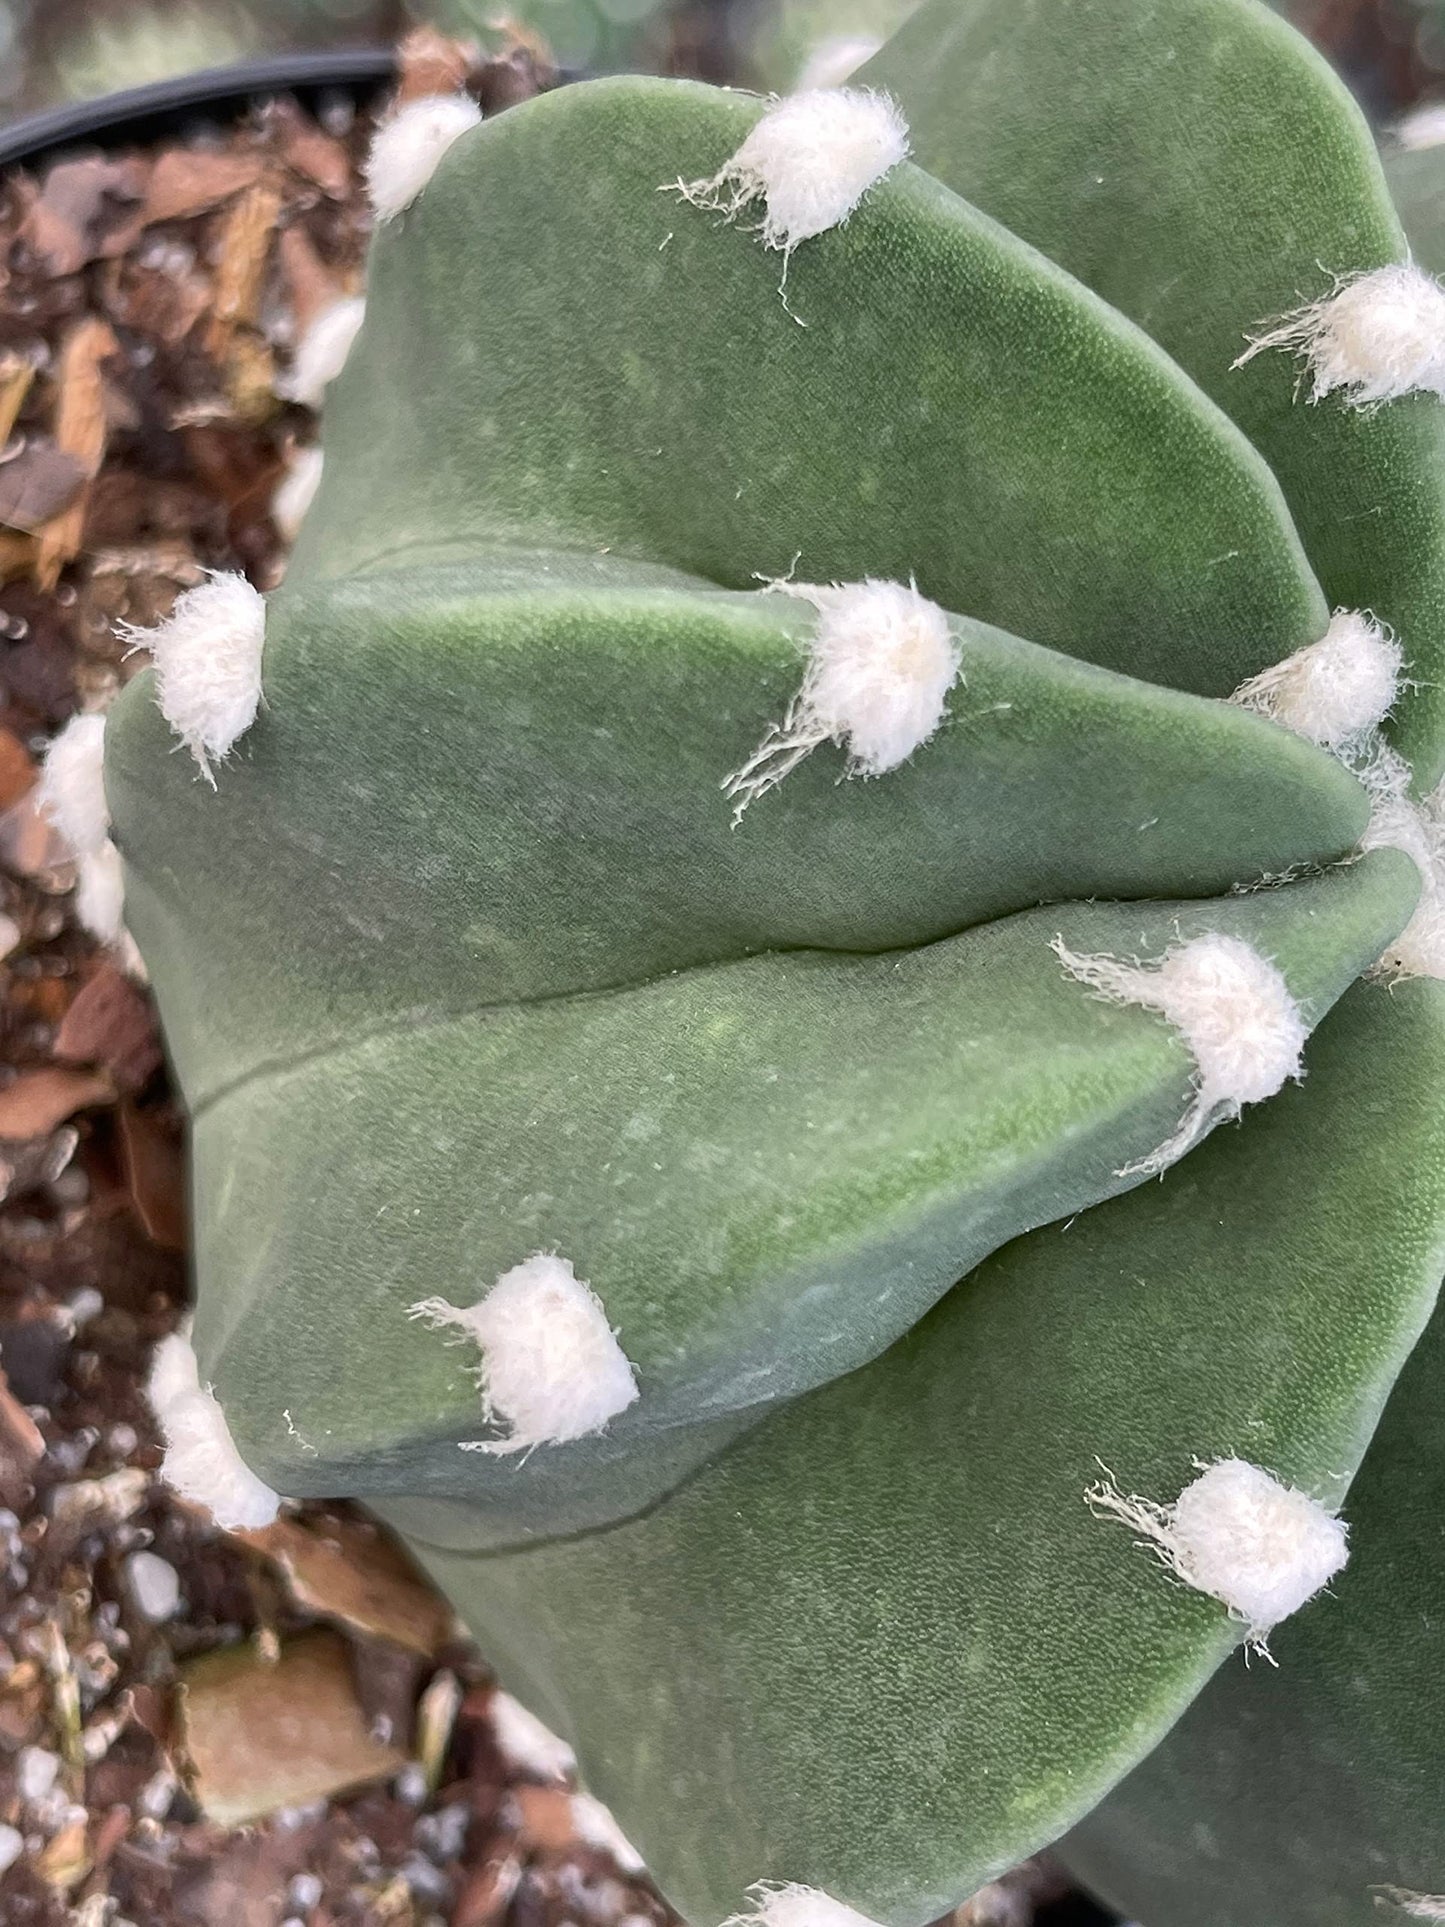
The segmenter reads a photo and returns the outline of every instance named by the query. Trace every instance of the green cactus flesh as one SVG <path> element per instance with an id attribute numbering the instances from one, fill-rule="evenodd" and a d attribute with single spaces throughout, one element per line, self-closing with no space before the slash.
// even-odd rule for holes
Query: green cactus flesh
<path id="1" fill-rule="evenodd" d="M 1445 751 L 1445 418 L 1434 396 L 1307 405 L 1287 354 L 1229 369 L 1253 328 L 1327 280 L 1403 258 L 1403 240 L 1359 117 L 1308 50 L 1251 0 L 929 0 L 875 67 L 911 121 L 915 153 L 785 264 L 751 232 L 662 189 L 715 175 L 766 113 L 765 102 L 679 82 L 596 81 L 527 103 L 464 136 L 373 248 L 366 326 L 327 403 L 325 477 L 284 583 L 268 600 L 261 713 L 208 786 L 174 747 L 150 671 L 130 684 L 107 725 L 106 786 L 126 869 L 126 919 L 150 970 L 193 1125 L 198 1357 L 245 1461 L 280 1493 L 360 1496 L 406 1533 L 526 1703 L 576 1741 L 584 1774 L 700 1927 L 735 1911 L 752 1881 L 801 1882 L 894 1927 L 921 1927 L 1015 1859 L 1057 1838 L 1149 1927 L 1251 1919 L 1364 1927 L 1376 1886 L 1445 1889 L 1444 1831 L 1422 1791 L 1445 1767 L 1406 1628 L 1445 1579 L 1422 1500 L 1392 1501 L 1430 1445 L 1423 1333 L 1445 1265 L 1445 987 L 1366 979 L 1418 910 L 1421 871 L 1401 849 L 1357 850 L 1370 818 L 1363 736 L 1344 760 L 1222 697 L 1324 635 L 1334 607 L 1371 610 L 1397 631 L 1409 672 L 1388 726 L 1424 788 Z M 1271 1642 L 1282 1673 L 1230 1656 L 1249 1628 L 1085 1503 L 1101 1468 L 1164 1504 L 1205 1460 L 1259 1465 L 1359 1526 L 1353 1564 Z M 824 615 L 799 584 L 917 583 L 959 655 L 942 722 L 900 766 L 866 779 L 825 739 L 736 819 L 722 785 L 791 710 Z M 1216 1092 L 1183 1031 L 1157 1009 L 1095 995 L 1054 950 L 1153 964 L 1207 934 L 1269 959 L 1308 1030 L 1303 1077 L 1152 1179 L 1150 1157 Z M 411 1312 L 470 1306 L 536 1253 L 558 1253 L 598 1295 L 639 1393 L 602 1428 L 516 1449 L 479 1390 L 479 1347 Z M 1275 1817 L 1265 1789 L 1277 1745 L 1291 1753 Z M 1342 1809 L 1368 1818 L 1358 1855 L 1337 1839 Z"/>

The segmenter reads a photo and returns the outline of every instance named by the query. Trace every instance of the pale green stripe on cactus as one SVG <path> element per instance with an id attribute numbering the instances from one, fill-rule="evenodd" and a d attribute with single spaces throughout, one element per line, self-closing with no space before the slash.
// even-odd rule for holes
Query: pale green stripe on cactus
<path id="1" fill-rule="evenodd" d="M 1163 1180 L 1001 1251 L 880 1361 L 775 1415 L 642 1521 L 510 1556 L 423 1553 L 512 1685 L 576 1742 L 588 1784 L 616 1808 L 673 1900 L 694 1921 L 721 1921 L 759 1877 L 813 1884 L 893 1927 L 919 1927 L 1083 1812 L 1159 1738 L 1241 1632 L 1216 1603 L 1177 1586 L 1126 1532 L 1093 1519 L 1082 1498 L 1102 1459 L 1135 1489 L 1173 1495 L 1192 1478 L 1191 1456 L 1244 1455 L 1332 1504 L 1341 1501 L 1398 1369 L 1431 1311 L 1445 1230 L 1445 1016 L 1438 987 L 1357 988 L 1313 1040 L 1308 1080 L 1211 1140 Z M 1141 1911 L 1146 1922 L 1324 1921 L 1335 1916 L 1220 1910 L 1219 1885 L 1188 1914 Z M 1323 1640 L 1343 1619 L 1350 1574 L 1305 1616 Z M 1267 1666 L 1235 1659 L 1234 1701 L 1279 1687 Z M 1273 1787 L 1265 1773 L 1255 1789 L 1222 1797 L 1269 1829 Z M 1188 1806 L 1179 1806 L 1172 1854 L 1188 1853 Z M 1344 1685 L 1334 1700 L 1342 1722 L 1354 1714 Z"/>
<path id="2" fill-rule="evenodd" d="M 1346 851 L 1365 826 L 1365 796 L 1334 759 L 1242 711 L 1114 675 L 958 617 L 964 668 L 938 735 L 884 780 L 843 782 L 844 752 L 823 746 L 734 827 L 721 781 L 748 756 L 799 686 L 813 610 L 784 596 L 654 587 L 614 564 L 598 586 L 567 585 L 529 556 L 532 589 L 494 589 L 490 563 L 404 570 L 280 592 L 269 604 L 264 709 L 213 790 L 171 746 L 147 675 L 126 692 L 108 727 L 108 784 L 131 874 L 127 913 L 166 1008 L 169 1041 L 192 1107 L 254 1070 L 388 1024 L 518 1000 L 638 983 L 670 971 L 772 949 L 897 950 L 1053 899 L 1203 896 Z"/>
<path id="3" fill-rule="evenodd" d="M 415 211 L 381 233 L 372 257 L 366 326 L 331 396 L 326 475 L 292 565 L 297 582 L 403 558 L 479 557 L 497 544 L 607 549 L 678 567 L 735 590 L 795 568 L 800 581 L 915 578 L 932 600 L 1063 652 L 1215 697 L 1322 632 L 1328 615 L 1273 476 L 1241 434 L 1145 335 L 1041 255 L 911 165 L 890 174 L 844 227 L 797 251 L 790 268 L 791 319 L 779 296 L 780 259 L 742 229 L 658 191 L 667 182 L 713 174 L 759 119 L 761 102 L 689 84 L 618 78 L 527 101 L 452 148 Z"/>
<path id="4" fill-rule="evenodd" d="M 906 110 L 919 163 L 1082 279 L 1143 327 L 1245 431 L 1278 475 L 1318 576 L 1333 605 L 1369 609 L 1398 630 L 1415 684 L 1401 696 L 1394 733 L 1424 789 L 1437 781 L 1445 761 L 1445 412 L 1436 398 L 1414 395 L 1366 414 L 1335 395 L 1312 407 L 1298 361 L 1272 352 L 1232 369 L 1259 323 L 1330 291 L 1332 278 L 1406 259 L 1406 247 L 1365 121 L 1344 87 L 1306 40 L 1253 0 L 929 0 L 857 78 L 891 90 Z"/>
<path id="5" fill-rule="evenodd" d="M 366 1488 L 469 1498 L 499 1540 L 542 1527 L 561 1483 L 574 1521 L 647 1503 L 677 1474 L 675 1453 L 655 1470 L 646 1443 L 658 1434 L 788 1398 L 864 1364 L 905 1332 L 962 1274 L 1008 1239 L 1140 1181 L 1120 1173 L 1170 1137 L 1186 1111 L 1193 1061 L 1177 1033 L 1153 1013 L 1100 1002 L 1063 971 L 1049 941 L 1060 932 L 1072 950 L 1152 957 L 1208 929 L 1244 938 L 1276 963 L 1307 1018 L 1317 1020 L 1408 918 L 1419 884 L 1410 860 L 1389 850 L 1311 881 L 1206 903 L 1059 905 L 1000 921 L 928 947 L 875 957 L 773 956 L 680 975 L 625 993 L 555 1000 L 393 1031 L 247 1081 L 202 1108 L 195 1120 L 198 1261 L 210 1287 L 194 1332 L 203 1378 L 213 1379 L 244 1455 L 276 1490 L 334 1491 L 339 1469 L 367 1458 Z M 457 1445 L 483 1438 L 474 1352 L 406 1319 L 408 1308 L 438 1292 L 465 1306 L 536 1251 L 559 1252 L 597 1292 L 642 1388 L 639 1401 L 610 1424 L 605 1446 L 556 1446 L 513 1468 Z M 346 1183 L 319 1192 L 308 1147 L 323 1142 Z M 612 1460 L 630 1440 L 640 1448 L 629 1484 Z M 600 1458 L 601 1498 L 585 1489 Z"/>
<path id="6" fill-rule="evenodd" d="M 1330 1604 L 1281 1628 L 1272 1643 L 1280 1672 L 1262 1680 L 1225 1668 L 1160 1748 L 1064 1846 L 1069 1863 L 1134 1916 L 1169 1927 L 1376 1927 L 1412 1918 L 1406 1908 L 1387 1905 L 1389 1890 L 1445 1898 L 1444 1743 L 1437 1688 L 1445 1668 L 1445 1431 L 1439 1394 L 1445 1367 L 1445 1311 L 1438 1310 L 1399 1379 L 1346 1506 L 1352 1537 L 1352 1564 L 1333 1584 Z M 1391 1157 L 1409 1165 L 1417 1195 L 1376 1229 L 1395 1258 L 1416 1245 L 1429 1256 L 1428 1278 L 1445 1269 L 1445 1155 L 1438 1144 L 1445 1066 L 1438 1037 L 1445 1026 L 1445 989 L 1419 982 L 1396 988 L 1389 1019 L 1401 1042 L 1419 1039 L 1421 1067 L 1359 1094 L 1378 1122 L 1377 1181 L 1387 1178 Z M 1335 1216 L 1353 1207 L 1353 1193 L 1342 1187 Z"/>

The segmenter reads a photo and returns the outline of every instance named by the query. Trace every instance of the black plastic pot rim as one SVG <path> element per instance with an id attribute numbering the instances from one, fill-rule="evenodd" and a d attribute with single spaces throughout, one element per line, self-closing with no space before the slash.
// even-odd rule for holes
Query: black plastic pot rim
<path id="1" fill-rule="evenodd" d="M 281 94 L 298 96 L 313 106 L 337 95 L 364 106 L 396 78 L 396 55 L 391 47 L 363 47 L 331 51 L 283 53 L 180 76 L 88 101 L 70 103 L 26 117 L 0 130 L 0 168 L 32 166 L 53 160 L 67 151 L 147 144 L 179 136 L 203 123 L 231 123 L 258 101 Z"/>

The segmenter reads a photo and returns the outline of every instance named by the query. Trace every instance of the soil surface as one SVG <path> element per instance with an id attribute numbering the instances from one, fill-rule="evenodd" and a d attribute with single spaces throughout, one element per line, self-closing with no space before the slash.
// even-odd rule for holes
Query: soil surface
<path id="1" fill-rule="evenodd" d="M 150 1003 L 133 961 L 98 948 L 74 918 L 72 865 L 35 798 L 37 758 L 76 709 L 104 709 L 136 666 L 115 625 L 154 623 L 207 569 L 241 569 L 264 591 L 281 579 L 287 547 L 283 485 L 317 435 L 313 410 L 286 396 L 295 344 L 330 303 L 359 290 L 368 223 L 358 175 L 370 119 L 341 98 L 313 115 L 279 98 L 236 127 L 201 127 L 162 149 L 80 153 L 0 183 L 0 1408 L 0 1919 L 9 1927 L 381 1927 L 662 1927 L 672 1918 L 625 1846 L 542 1746 L 523 1744 L 504 1722 L 484 1660 L 381 1531 L 352 1507 L 302 1506 L 258 1534 L 224 1534 L 170 1495 L 155 1474 L 161 1455 L 142 1389 L 153 1344 L 182 1318 L 188 1293 L 183 1135 Z M 403 48 L 404 96 L 468 87 L 492 113 L 553 81 L 545 49 L 515 37 L 490 56 L 425 33 Z M 1049 1870 L 1032 1865 L 977 1897 L 955 1919 L 981 1927 L 1094 1919 Z"/>

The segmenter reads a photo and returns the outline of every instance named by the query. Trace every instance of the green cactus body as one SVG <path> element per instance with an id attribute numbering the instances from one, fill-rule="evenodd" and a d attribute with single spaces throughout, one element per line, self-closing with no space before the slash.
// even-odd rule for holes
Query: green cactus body
<path id="1" fill-rule="evenodd" d="M 1445 1253 L 1445 991 L 1430 977 L 1439 889 L 1403 787 L 1429 788 L 1445 759 L 1445 418 L 1435 394 L 1307 403 L 1294 355 L 1272 346 L 1230 369 L 1273 314 L 1404 257 L 1385 184 L 1355 110 L 1305 47 L 1250 0 L 928 0 L 874 68 L 911 124 L 916 163 L 890 160 L 844 222 L 766 208 L 767 240 L 727 217 L 728 159 L 768 135 L 767 103 L 688 84 L 626 79 L 568 87 L 461 135 L 374 247 L 365 327 L 327 403 L 325 480 L 265 620 L 262 704 L 234 750 L 187 711 L 163 644 L 108 723 L 105 778 L 127 898 L 194 1124 L 198 1362 L 244 1462 L 276 1492 L 361 1496 L 409 1537 L 522 1699 L 561 1730 L 678 1907 L 716 1923 L 759 1881 L 797 1884 L 894 1927 L 921 1927 L 1019 1857 L 1057 1839 L 1151 1927 L 1237 1918 L 1364 1925 L 1375 1885 L 1445 1890 L 1445 1833 L 1419 1791 L 1443 1763 L 1401 1639 L 1378 1632 L 1403 1519 L 1387 1500 L 1429 1437 L 1411 1422 Z M 1230 1655 L 1272 1625 L 1184 1550 L 1175 1495 L 1238 1460 L 1307 1497 L 1327 1555 L 1342 1506 L 1359 1546 L 1337 1588 L 1274 1638 L 1281 1678 Z M 1405 677 L 1370 714 L 1284 716 L 1274 666 L 1339 644 L 1350 661 L 1395 663 L 1388 639 L 1397 636 Z M 1322 1847 L 1339 1827 L 1347 1677 L 1369 1679 L 1372 1841 L 1356 1860 Z M 873 622 L 895 679 L 840 721 L 823 684 Z M 1230 1832 L 1230 1786 L 1263 1772 L 1281 1733 L 1299 1775 L 1273 1846 L 1258 1797 Z M 872 750 L 863 733 L 907 697 L 910 734 Z M 1109 1510 L 1134 1518 L 1190 1583 L 1175 1584 Z M 1288 1857 L 1314 1857 L 1298 1903 L 1280 1897 Z M 169 719 L 207 758 L 214 785 L 173 749 Z M 531 1380 L 502 1356 L 525 1326 Z M 1187 1811 L 1222 1849 L 1189 1848 Z"/>

